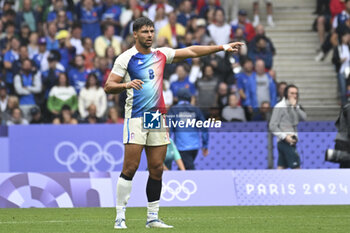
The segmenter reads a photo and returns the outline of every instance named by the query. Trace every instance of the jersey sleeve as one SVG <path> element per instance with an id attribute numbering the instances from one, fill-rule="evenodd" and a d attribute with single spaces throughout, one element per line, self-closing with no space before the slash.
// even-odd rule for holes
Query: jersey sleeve
<path id="1" fill-rule="evenodd" d="M 159 48 L 159 51 L 163 53 L 166 57 L 166 62 L 167 64 L 171 64 L 175 55 L 175 50 L 171 48 L 167 47 L 161 47 L 163 48 Z"/>
<path id="2" fill-rule="evenodd" d="M 128 60 L 127 57 L 122 55 L 119 56 L 115 61 L 112 69 L 112 73 L 113 73 L 121 77 L 124 77 L 126 73 L 127 69 Z"/>

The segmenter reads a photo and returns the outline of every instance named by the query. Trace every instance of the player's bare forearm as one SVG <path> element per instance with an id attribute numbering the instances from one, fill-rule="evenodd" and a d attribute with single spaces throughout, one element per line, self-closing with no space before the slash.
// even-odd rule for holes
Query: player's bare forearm
<path id="1" fill-rule="evenodd" d="M 123 83 L 123 77 L 117 75 L 113 73 L 111 73 L 108 78 L 105 84 L 104 89 L 106 93 L 113 94 L 118 94 L 122 92 L 127 89 L 132 88 L 138 90 L 142 89 L 142 87 L 143 81 L 139 80 L 140 79 L 135 79 L 129 82 Z"/>
<path id="2" fill-rule="evenodd" d="M 122 83 L 108 82 L 108 80 L 105 84 L 104 89 L 106 93 L 111 94 L 118 94 L 122 92 L 127 89 L 126 87 L 127 83 Z"/>
<path id="3" fill-rule="evenodd" d="M 200 46 L 201 45 L 196 46 L 192 46 L 185 48 L 181 49 L 177 49 L 175 53 L 175 58 L 174 56 L 173 62 L 178 62 L 188 58 L 192 58 L 204 56 L 221 51 L 236 52 L 238 52 L 239 48 L 244 44 L 240 42 L 235 42 L 230 44 L 222 45 L 210 45 L 204 46 L 206 45 Z"/>

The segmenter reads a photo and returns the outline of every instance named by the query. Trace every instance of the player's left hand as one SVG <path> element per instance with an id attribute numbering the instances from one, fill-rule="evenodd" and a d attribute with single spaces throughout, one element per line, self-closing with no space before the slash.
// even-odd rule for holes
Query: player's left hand
<path id="1" fill-rule="evenodd" d="M 245 44 L 241 42 L 233 42 L 226 45 L 223 45 L 224 51 L 231 52 L 238 52 L 240 48 Z"/>

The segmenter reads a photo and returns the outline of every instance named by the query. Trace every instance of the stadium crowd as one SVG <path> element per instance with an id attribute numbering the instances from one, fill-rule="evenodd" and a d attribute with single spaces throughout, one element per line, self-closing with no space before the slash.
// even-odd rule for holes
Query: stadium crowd
<path id="1" fill-rule="evenodd" d="M 349 49 L 350 39 L 350 0 L 317 0 L 317 5 L 314 13 L 318 15 L 317 16 L 314 22 L 313 27 L 314 31 L 317 31 L 320 44 L 319 52 L 315 58 L 316 61 L 323 61 L 331 50 L 333 51 L 332 62 L 334 65 L 338 81 L 339 97 L 341 105 L 345 105 L 350 97 L 350 79 L 348 78 L 350 74 L 350 53 Z"/>
<path id="2" fill-rule="evenodd" d="M 265 33 L 264 26 L 259 23 L 259 17 L 255 14 L 253 26 L 245 9 L 236 10 L 239 1 L 201 0 L 84 0 L 80 1 L 68 0 L 53 0 L 49 1 L 39 0 L 2 0 L 0 10 L 0 61 L 0 123 L 4 125 L 36 123 L 70 124 L 85 123 L 122 123 L 126 93 L 115 95 L 107 95 L 102 89 L 117 56 L 133 46 L 132 26 L 135 19 L 142 16 L 148 16 L 155 23 L 155 47 L 165 46 L 181 48 L 193 45 L 216 44 L 226 44 L 232 41 L 240 41 L 246 44 L 237 55 L 221 52 L 203 58 L 187 59 L 183 63 L 165 65 L 163 91 L 166 105 L 170 107 L 177 102 L 177 92 L 183 88 L 188 88 L 192 96 L 191 102 L 202 109 L 205 116 L 226 121 L 263 121 L 269 118 L 270 110 L 283 96 L 283 90 L 287 83 L 277 83 L 273 65 L 273 57 L 276 51 L 271 40 Z M 272 15 L 268 15 L 268 25 L 273 27 Z M 232 7 L 232 12 L 225 11 L 227 4 Z M 271 13 L 272 4 L 268 2 L 267 6 Z M 254 6 L 255 12 L 257 6 L 255 1 Z"/>

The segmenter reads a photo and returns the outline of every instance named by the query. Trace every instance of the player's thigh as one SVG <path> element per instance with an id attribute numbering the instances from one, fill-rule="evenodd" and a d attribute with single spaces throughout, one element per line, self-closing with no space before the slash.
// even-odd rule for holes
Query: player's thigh
<path id="1" fill-rule="evenodd" d="M 133 144 L 146 145 L 147 135 L 148 131 L 145 129 L 143 129 L 143 121 L 141 117 L 137 118 L 129 118 L 125 119 L 123 133 L 123 143 L 126 144 Z"/>

